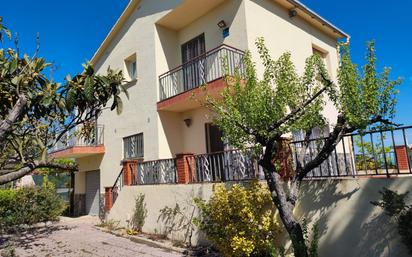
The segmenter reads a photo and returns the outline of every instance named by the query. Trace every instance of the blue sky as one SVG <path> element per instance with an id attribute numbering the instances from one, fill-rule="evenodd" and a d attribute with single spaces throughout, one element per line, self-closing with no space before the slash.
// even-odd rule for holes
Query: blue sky
<path id="1" fill-rule="evenodd" d="M 40 34 L 41 49 L 40 55 L 55 63 L 58 68 L 54 75 L 55 80 L 61 81 L 68 72 L 72 74 L 81 71 L 81 64 L 91 57 L 117 19 L 129 0 L 77 0 L 63 1 L 41 0 L 36 1 L 26 0 L 13 1 L 9 0 L 0 0 L 1 7 L 0 16 L 3 16 L 5 24 L 14 32 L 18 32 L 21 51 L 33 53 L 36 45 L 36 32 Z M 404 79 L 399 97 L 396 121 L 408 125 L 412 125 L 412 71 L 410 63 L 412 59 L 412 53 L 410 46 L 412 40 L 411 29 L 412 23 L 408 12 L 412 7 L 412 1 L 405 0 L 398 4 L 389 4 L 383 1 L 363 0 L 332 1 L 328 0 L 300 0 L 306 5 L 352 36 L 351 41 L 352 55 L 355 62 L 362 64 L 365 50 L 365 42 L 372 39 L 376 41 L 379 67 L 391 66 L 393 70 L 392 74 L 394 78 L 400 77 Z"/>

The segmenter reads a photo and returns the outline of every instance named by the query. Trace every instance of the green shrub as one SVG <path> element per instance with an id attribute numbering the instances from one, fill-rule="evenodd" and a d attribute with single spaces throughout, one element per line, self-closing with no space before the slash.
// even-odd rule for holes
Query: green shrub
<path id="1" fill-rule="evenodd" d="M 242 257 L 257 256 L 262 257 L 277 256 L 278 252 L 275 246 L 279 238 L 281 231 L 280 227 L 275 217 L 275 208 L 272 202 L 269 191 L 256 181 L 245 187 L 237 184 L 233 186 L 228 190 L 222 185 L 215 186 L 214 193 L 208 202 L 195 198 L 195 202 L 200 210 L 200 217 L 194 220 L 195 224 L 203 231 L 216 249 L 225 257 Z"/>
<path id="2" fill-rule="evenodd" d="M 40 222 L 52 221 L 57 220 L 66 208 L 65 202 L 56 193 L 53 185 L 49 183 L 45 183 L 42 187 L 26 187 L 14 190 L 0 190 L 0 229 L 8 231 L 9 230 L 17 229 L 21 225 L 31 225 Z"/>
<path id="3" fill-rule="evenodd" d="M 405 194 L 400 194 L 395 191 L 390 190 L 384 187 L 383 190 L 378 192 L 382 195 L 382 200 L 375 202 L 370 202 L 374 205 L 381 207 L 385 212 L 388 216 L 392 217 L 397 224 L 398 228 L 398 232 L 401 237 L 402 241 L 408 249 L 410 254 L 412 254 L 412 206 L 406 204 L 409 192 L 403 193 Z"/>
<path id="4" fill-rule="evenodd" d="M 144 201 L 145 199 L 145 195 L 143 194 L 139 194 L 135 200 L 135 207 L 133 215 L 131 220 L 131 224 L 133 229 L 139 232 L 142 232 L 142 229 L 145 222 L 145 218 L 147 217 L 147 212 L 146 205 Z"/>

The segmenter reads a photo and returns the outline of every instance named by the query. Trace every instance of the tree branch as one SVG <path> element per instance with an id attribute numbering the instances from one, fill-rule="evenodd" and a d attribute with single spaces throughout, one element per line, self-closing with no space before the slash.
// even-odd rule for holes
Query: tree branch
<path id="1" fill-rule="evenodd" d="M 277 121 L 270 126 L 268 131 L 270 132 L 278 128 L 285 123 L 300 113 L 305 111 L 305 108 L 309 105 L 314 101 L 322 94 L 333 84 L 331 80 L 326 80 L 328 84 L 321 89 L 315 94 L 313 96 L 303 103 L 297 108 L 292 111 L 287 115 Z"/>
<path id="2" fill-rule="evenodd" d="M 349 127 L 346 120 L 343 116 L 339 115 L 338 118 L 337 123 L 333 131 L 329 135 L 326 140 L 322 148 L 319 152 L 316 157 L 307 163 L 304 167 L 297 171 L 297 176 L 296 174 L 295 180 L 301 181 L 309 172 L 320 165 L 324 161 L 329 157 L 330 153 L 332 153 L 340 141 L 346 133 L 352 133 L 355 129 Z"/>
<path id="3" fill-rule="evenodd" d="M 0 123 L 0 145 L 4 145 L 6 137 L 8 132 L 12 129 L 12 126 L 22 114 L 25 106 L 27 103 L 27 99 L 25 95 L 21 94 L 20 94 L 18 100 L 9 114 L 7 118 Z"/>
<path id="4" fill-rule="evenodd" d="M 22 167 L 16 170 L 14 170 L 6 174 L 4 174 L 0 175 L 0 185 L 2 185 L 21 178 L 29 174 L 35 170 L 41 168 L 51 168 L 64 170 L 69 171 L 78 171 L 78 170 L 77 166 L 66 165 L 57 163 L 49 162 L 30 162 L 28 163 L 27 163 Z"/>

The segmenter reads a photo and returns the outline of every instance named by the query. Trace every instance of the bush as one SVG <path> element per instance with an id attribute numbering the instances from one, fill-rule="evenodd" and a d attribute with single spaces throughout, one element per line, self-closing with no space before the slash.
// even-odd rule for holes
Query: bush
<path id="1" fill-rule="evenodd" d="M 382 195 L 382 200 L 375 202 L 370 202 L 374 205 L 381 207 L 385 212 L 388 216 L 392 217 L 397 224 L 398 228 L 398 232 L 402 239 L 402 241 L 408 249 L 410 254 L 412 254 L 412 206 L 406 205 L 406 201 L 408 197 L 408 193 L 400 194 L 395 191 L 390 190 L 384 187 L 383 190 L 378 192 Z"/>
<path id="2" fill-rule="evenodd" d="M 225 257 L 242 257 L 257 256 L 262 257 L 277 256 L 277 251 L 275 247 L 276 242 L 280 235 L 281 231 L 280 227 L 275 217 L 275 208 L 272 202 L 269 191 L 256 181 L 245 187 L 237 184 L 232 186 L 230 190 L 225 189 L 224 185 L 217 185 L 214 189 L 214 193 L 208 202 L 199 199 L 195 199 L 196 204 L 200 210 L 200 217 L 194 220 L 195 224 L 203 231 L 216 249 Z"/>
<path id="3" fill-rule="evenodd" d="M 56 221 L 66 208 L 65 202 L 56 193 L 53 185 L 49 183 L 45 183 L 42 187 L 26 187 L 14 190 L 9 189 L 7 190 L 0 190 L 0 230 L 4 230 L 8 231 L 16 229 L 21 225 L 31 225 L 39 222 Z"/>
<path id="4" fill-rule="evenodd" d="M 135 207 L 131 222 L 132 228 L 138 232 L 142 232 L 142 228 L 143 228 L 145 221 L 146 216 L 147 218 L 147 212 L 146 205 L 144 201 L 145 199 L 145 195 L 143 194 L 139 194 L 135 200 Z"/>

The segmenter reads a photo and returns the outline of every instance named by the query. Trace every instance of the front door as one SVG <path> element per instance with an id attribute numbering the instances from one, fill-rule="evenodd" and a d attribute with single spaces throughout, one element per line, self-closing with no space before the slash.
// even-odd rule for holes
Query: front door
<path id="1" fill-rule="evenodd" d="M 181 48 L 182 54 L 183 73 L 184 91 L 187 91 L 194 88 L 206 83 L 205 58 L 205 38 L 203 33 L 195 38 L 183 44 Z"/>
<path id="2" fill-rule="evenodd" d="M 207 153 L 211 153 L 220 152 L 224 151 L 224 143 L 222 139 L 223 135 L 222 131 L 215 125 L 214 125 L 210 123 L 206 123 L 205 125 L 206 135 L 206 147 Z"/>
<path id="3" fill-rule="evenodd" d="M 215 180 L 213 181 L 219 181 L 217 180 L 225 181 L 227 176 L 225 170 L 225 155 L 224 151 L 225 145 L 222 139 L 223 135 L 222 131 L 215 125 L 208 123 L 205 124 L 206 140 L 206 149 L 208 154 L 207 157 L 207 161 L 204 166 L 207 167 L 209 172 L 209 176 Z"/>

